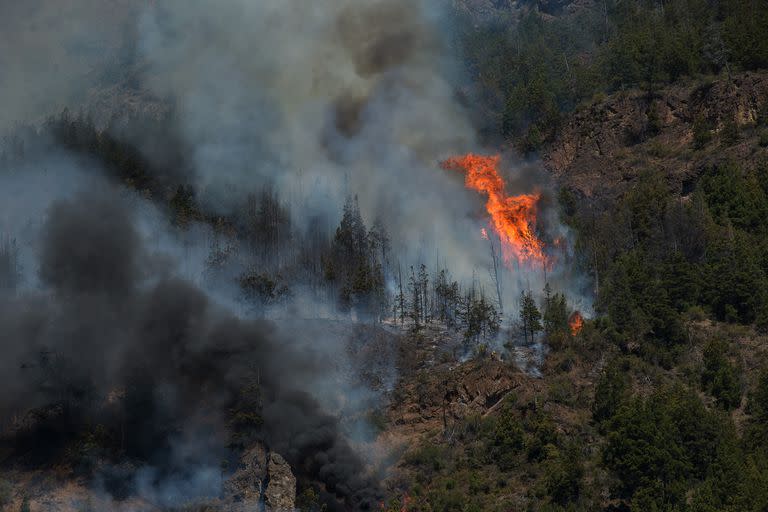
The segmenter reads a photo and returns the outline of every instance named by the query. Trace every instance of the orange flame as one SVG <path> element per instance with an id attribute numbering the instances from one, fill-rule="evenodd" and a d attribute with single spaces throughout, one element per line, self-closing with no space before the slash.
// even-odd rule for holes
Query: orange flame
<path id="1" fill-rule="evenodd" d="M 500 156 L 484 156 L 468 154 L 464 156 L 452 157 L 441 164 L 443 168 L 449 170 L 457 170 L 465 173 L 465 186 L 487 195 L 486 209 L 491 218 L 494 229 L 502 241 L 502 251 L 505 262 L 509 267 L 513 259 L 522 264 L 548 266 L 548 260 L 544 252 L 544 245 L 534 232 L 536 221 L 536 206 L 540 198 L 538 193 L 513 196 L 507 195 L 504 182 L 498 170 Z"/>
<path id="2" fill-rule="evenodd" d="M 572 336 L 575 336 L 583 329 L 584 319 L 579 311 L 574 311 L 571 315 L 568 321 Z"/>

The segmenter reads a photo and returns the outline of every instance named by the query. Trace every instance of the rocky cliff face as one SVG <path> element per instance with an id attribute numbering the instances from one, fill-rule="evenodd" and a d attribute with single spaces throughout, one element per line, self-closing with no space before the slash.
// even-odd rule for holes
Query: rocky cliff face
<path id="1" fill-rule="evenodd" d="M 256 443 L 244 452 L 240 459 L 240 467 L 225 482 L 221 496 L 217 498 L 192 502 L 182 510 L 214 512 L 291 512 L 295 511 L 297 482 L 290 466 L 281 455 L 270 451 L 262 444 Z M 17 484 L 5 491 L 5 509 L 0 501 L 0 510 L 19 510 L 24 499 L 28 499 L 32 512 L 78 512 L 84 510 L 104 510 L 130 512 L 149 512 L 159 510 L 157 504 L 142 497 L 134 496 L 122 501 L 116 501 L 101 493 L 94 494 L 92 489 L 81 479 L 61 478 L 55 483 L 46 472 L 20 472 L 15 471 L 2 475 Z"/>
<path id="2" fill-rule="evenodd" d="M 622 192 L 641 174 L 650 170 L 660 170 L 684 194 L 700 174 L 709 166 L 731 159 L 746 165 L 754 165 L 768 155 L 768 150 L 759 144 L 761 118 L 768 109 L 768 73 L 744 73 L 727 79 L 671 86 L 652 95 L 639 91 L 619 93 L 584 106 L 572 114 L 543 156 L 546 166 L 559 182 L 588 197 L 610 196 Z"/>
<path id="3" fill-rule="evenodd" d="M 263 445 L 257 443 L 243 454 L 241 458 L 241 466 L 225 485 L 226 498 L 222 510 L 245 511 L 259 510 L 262 503 L 267 512 L 289 512 L 294 510 L 296 498 L 296 479 L 289 465 L 281 455 L 267 450 Z"/>
<path id="4" fill-rule="evenodd" d="M 264 501 L 268 511 L 279 512 L 290 512 L 294 510 L 296 498 L 296 479 L 293 474 L 290 467 L 281 455 L 275 453 L 271 453 L 267 465 L 268 483 L 264 492 Z"/>

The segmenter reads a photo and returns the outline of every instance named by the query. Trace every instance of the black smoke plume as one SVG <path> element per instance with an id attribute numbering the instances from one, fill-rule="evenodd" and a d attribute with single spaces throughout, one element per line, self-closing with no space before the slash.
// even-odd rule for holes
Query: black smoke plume
<path id="1" fill-rule="evenodd" d="M 41 291 L 6 294 L 0 300 L 0 417 L 4 418 L 3 443 L 11 452 L 4 464 L 35 466 L 64 460 L 80 434 L 100 426 L 102 442 L 99 466 L 91 469 L 105 480 L 131 481 L 131 469 L 114 478 L 115 467 L 153 467 L 153 485 L 184 479 L 191 468 L 218 465 L 222 457 L 232 456 L 233 435 L 244 423 L 232 412 L 239 408 L 252 415 L 245 442 L 259 440 L 284 456 L 304 482 L 319 484 L 344 509 L 366 509 L 380 497 L 362 462 L 343 438 L 337 419 L 327 414 L 304 389 L 309 378 L 322 370 L 315 361 L 291 348 L 290 340 L 280 339 L 268 323 L 240 319 L 213 302 L 202 290 L 171 275 L 165 262 L 144 247 L 128 202 L 110 190 L 100 189 L 52 204 L 43 227 L 39 263 Z M 137 490 L 106 486 L 119 499 Z M 243 392 L 255 383 L 256 391 L 244 398 Z"/>

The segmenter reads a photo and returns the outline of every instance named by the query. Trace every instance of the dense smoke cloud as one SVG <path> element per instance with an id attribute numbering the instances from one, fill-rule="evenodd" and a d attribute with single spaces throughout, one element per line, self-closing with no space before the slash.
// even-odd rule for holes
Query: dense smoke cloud
<path id="1" fill-rule="evenodd" d="M 325 218 L 331 231 L 346 196 L 355 194 L 368 225 L 380 218 L 392 235 L 393 253 L 405 265 L 424 263 L 448 268 L 459 281 L 487 281 L 490 253 L 479 232 L 484 223 L 483 198 L 464 188 L 461 177 L 441 170 L 438 162 L 453 154 L 479 150 L 469 115 L 457 99 L 452 80 L 458 68 L 448 58 L 443 23 L 448 3 L 436 0 L 247 0 L 67 1 L 1 2 L 0 8 L 0 67 L 11 72 L 0 74 L 0 129 L 16 120 L 34 122 L 66 106 L 89 110 L 106 132 L 169 172 L 148 193 L 166 203 L 178 183 L 194 184 L 198 204 L 207 215 L 230 214 L 247 196 L 270 183 L 289 208 L 295 230 L 311 231 L 310 219 Z M 9 418 L 34 408 L 51 409 L 56 427 L 44 437 L 53 449 L 90 423 L 126 424 L 125 452 L 149 465 L 127 477 L 144 495 L 177 496 L 222 485 L 213 468 L 228 453 L 221 435 L 243 383 L 257 375 L 261 392 L 262 440 L 287 458 L 300 477 L 319 482 L 353 508 L 370 503 L 379 495 L 356 454 L 344 440 L 337 420 L 327 413 L 335 400 L 315 396 L 337 383 L 326 375 L 328 358 L 342 359 L 339 345 L 312 350 L 266 324 L 248 320 L 233 296 L 237 276 L 255 260 L 228 261 L 227 275 L 216 283 L 200 278 L 211 250 L 212 229 L 192 222 L 178 233 L 167 225 L 167 214 L 129 192 L 105 184 L 101 170 L 57 149 L 54 143 L 27 160 L 33 161 L 0 177 L 0 234 L 18 240 L 20 287 L 0 294 L 1 418 Z M 172 111 L 163 139 L 179 143 L 167 148 L 153 135 L 108 122 L 113 113 L 144 110 L 155 114 Z M 509 279 L 504 292 L 514 299 L 522 288 L 543 288 L 542 274 Z M 292 297 L 295 317 L 310 317 L 308 299 L 299 292 Z M 137 406 L 118 414 L 105 405 L 112 393 L 125 393 L 125 407 Z M 511 191 L 531 188 L 530 173 L 516 169 Z M 561 226 L 550 212 L 547 221 L 556 233 Z M 366 389 L 344 391 L 368 399 Z M 394 368 L 389 367 L 384 380 L 393 381 Z"/>
<path id="2" fill-rule="evenodd" d="M 53 408 L 50 432 L 36 437 L 32 452 L 43 450 L 52 459 L 71 435 L 97 422 L 110 426 L 125 425 L 124 448 L 128 458 L 146 461 L 158 475 L 151 479 L 153 491 L 189 483 L 206 471 L 216 473 L 217 464 L 226 453 L 226 436 L 210 434 L 225 428 L 227 413 L 247 380 L 257 374 L 264 421 L 260 436 L 270 447 L 285 456 L 300 476 L 317 480 L 352 507 L 372 502 L 378 492 L 365 475 L 363 464 L 342 437 L 337 420 L 326 413 L 304 389 L 322 369 L 316 359 L 296 352 L 289 340 L 281 339 L 268 324 L 240 319 L 214 303 L 197 287 L 165 271 L 143 241 L 133 208 L 127 199 L 105 186 L 53 202 L 40 232 L 39 287 L 3 295 L 0 310 L 2 392 L 0 396 L 0 416 L 7 418 L 36 407 Z M 114 416 L 103 403 L 114 390 L 126 393 L 122 413 Z M 202 489 L 216 496 L 218 479 Z M 192 439 L 179 440 L 179 431 L 188 433 Z M 23 453 L 24 442 L 12 441 Z M 136 395 L 145 399 L 136 407 Z M 194 493 L 178 497 L 188 500 Z"/>
<path id="3" fill-rule="evenodd" d="M 66 107 L 72 108 L 91 102 L 102 91 L 114 89 L 121 74 L 116 67 L 118 60 L 124 57 L 126 40 L 135 30 L 135 20 L 144 2 L 133 0 L 86 0 L 64 1 L 39 0 L 11 1 L 6 0 L 0 3 L 0 132 L 5 132 L 13 123 L 38 121 Z"/>
<path id="4" fill-rule="evenodd" d="M 443 2 L 386 0 L 300 2 L 295 0 L 256 2 L 237 0 L 220 3 L 167 1 L 145 12 L 139 27 L 139 51 L 147 66 L 142 83 L 160 97 L 176 97 L 182 130 L 194 153 L 196 179 L 210 205 L 217 209 L 236 199 L 237 193 L 267 181 L 275 183 L 282 196 L 288 198 L 296 219 L 305 219 L 322 212 L 335 219 L 346 194 L 357 194 L 367 221 L 382 217 L 410 259 L 433 259 L 439 243 L 440 256 L 466 276 L 485 258 L 485 251 L 473 253 L 471 241 L 478 229 L 468 217 L 477 204 L 457 180 L 448 179 L 438 168 L 439 159 L 474 146 L 475 134 L 449 80 L 453 70 L 445 56 L 444 37 L 440 30 Z"/>
<path id="5" fill-rule="evenodd" d="M 37 1 L 34 8 L 9 14 L 29 20 L 51 19 L 55 14 L 66 16 L 75 27 L 93 24 L 102 27 L 89 37 L 106 39 L 99 46 L 108 57 L 96 59 L 80 53 L 80 60 L 91 65 L 89 76 L 112 76 L 117 67 L 121 94 L 110 96 L 113 103 L 138 105 L 150 98 L 166 100 L 174 112 L 173 128 L 184 142 L 190 164 L 186 179 L 197 186 L 197 198 L 209 211 L 227 213 L 251 192 L 270 182 L 288 205 L 297 229 L 311 230 L 309 221 L 320 216 L 333 224 L 347 194 L 356 194 L 367 223 L 381 218 L 392 235 L 397 258 L 407 264 L 436 262 L 451 269 L 454 276 L 466 284 L 489 268 L 489 250 L 478 235 L 483 224 L 482 199 L 462 186 L 461 178 L 439 170 L 439 162 L 450 155 L 480 150 L 467 108 L 458 100 L 455 86 L 460 67 L 451 56 L 449 27 L 450 3 L 439 0 L 323 0 L 309 4 L 298 0 L 249 1 L 171 0 L 118 3 L 111 16 L 88 0 L 69 1 L 67 10 L 42 0 Z M 61 76 L 41 76 L 39 81 L 51 84 L 52 96 L 66 102 L 63 89 L 102 90 L 107 86 Z M 533 173 L 511 164 L 511 192 L 530 192 Z M 50 35 L 37 44 L 56 46 L 76 39 L 74 31 L 53 25 Z M 149 140 L 132 140 L 152 158 L 164 158 Z M 14 54 L 34 57 L 36 47 L 16 42 Z M 103 103 L 82 102 L 97 118 L 103 118 Z M 512 299 L 519 293 L 519 279 L 505 290 Z M 77 56 L 76 45 L 62 45 L 70 50 L 62 65 Z M 22 94 L 3 95 L 24 104 Z M 143 98 L 125 97 L 129 89 Z"/>

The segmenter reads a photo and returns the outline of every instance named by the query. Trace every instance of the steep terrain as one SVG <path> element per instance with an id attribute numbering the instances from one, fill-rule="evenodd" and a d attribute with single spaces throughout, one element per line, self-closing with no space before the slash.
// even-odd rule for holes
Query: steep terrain
<path id="1" fill-rule="evenodd" d="M 684 195 L 690 192 L 694 184 L 707 168 L 732 160 L 751 168 L 768 155 L 765 128 L 768 99 L 768 73 L 753 72 L 702 80 L 692 80 L 664 88 L 651 94 L 637 90 L 614 94 L 581 107 L 568 117 L 552 142 L 544 151 L 543 160 L 549 171 L 564 185 L 587 197 L 613 196 L 627 190 L 640 175 L 650 170 L 659 171 L 667 177 L 670 185 Z"/>
<path id="2" fill-rule="evenodd" d="M 4 140 L 0 169 L 13 179 L 40 166 L 47 180 L 53 162 L 94 165 L 131 203 L 94 186 L 95 194 L 58 203 L 46 225 L 41 290 L 21 291 L 15 241 L 0 237 L 0 318 L 11 347 L 2 404 L 14 413 L 0 417 L 0 507 L 11 512 L 171 511 L 180 512 L 373 510 L 439 512 L 586 511 L 762 512 L 768 510 L 768 72 L 761 70 L 760 43 L 739 37 L 760 34 L 763 12 L 750 0 L 701 1 L 639 2 L 450 0 L 466 26 L 469 86 L 424 80 L 440 52 L 406 2 L 377 3 L 372 10 L 344 10 L 317 56 L 335 55 L 341 31 L 345 71 L 336 76 L 313 61 L 317 32 L 295 47 L 278 22 L 272 48 L 297 62 L 276 60 L 266 82 L 256 69 L 239 103 L 213 64 L 239 40 L 233 68 L 242 71 L 259 49 L 231 35 L 229 19 L 192 18 L 193 24 L 170 25 L 164 37 L 201 25 L 215 34 L 184 57 L 218 41 L 212 60 L 194 61 L 174 55 L 162 64 L 195 64 L 173 79 L 206 85 L 185 97 L 201 116 L 198 136 L 180 143 L 172 99 L 155 97 L 141 83 L 153 74 L 116 36 L 140 2 L 121 0 L 109 6 L 84 0 L 85 20 L 99 28 L 76 38 L 74 55 L 92 52 L 97 59 L 62 63 L 76 87 L 63 95 L 74 113 L 83 108 L 95 122 L 67 112 Z M 394 182 L 385 215 L 405 211 L 402 232 L 421 235 L 456 205 L 443 197 L 425 202 L 430 182 L 411 183 L 411 177 L 444 178 L 432 157 L 425 168 L 411 173 L 412 160 L 389 159 L 427 131 L 456 123 L 453 98 L 478 117 L 492 149 L 514 147 L 551 173 L 560 204 L 546 213 L 564 223 L 554 243 L 568 245 L 569 273 L 580 279 L 534 290 L 516 266 L 520 297 L 500 318 L 476 276 L 489 270 L 473 266 L 470 286 L 458 284 L 439 260 L 456 247 L 438 247 L 434 268 L 408 266 L 407 248 L 394 247 L 379 217 L 369 231 L 359 210 Z M 257 147 L 280 122 L 265 109 L 239 115 L 265 99 L 248 93 L 263 85 L 277 92 L 294 124 L 269 141 L 280 154 L 267 176 L 282 179 L 281 159 L 304 153 L 312 167 L 338 166 L 344 206 L 325 196 L 320 214 L 294 222 L 291 206 L 323 195 L 302 195 L 303 177 L 281 197 L 267 179 L 224 189 L 248 197 L 223 212 L 213 210 L 211 192 L 184 173 L 198 164 L 217 176 L 230 155 Z M 58 16 L 79 18 L 74 1 L 54 5 L 38 0 L 7 12 L 22 18 L 47 5 L 46 24 L 21 28 L 40 41 Z M 0 62 L 25 80 L 40 78 L 30 95 L 46 97 L 49 69 L 18 56 L 0 52 Z M 151 211 L 150 249 L 170 244 L 170 253 L 150 258 L 127 210 Z M 448 131 L 416 141 L 419 157 L 467 143 Z M 575 307 L 560 293 L 571 289 L 595 306 L 583 324 L 571 325 Z M 228 169 L 242 179 L 265 155 L 248 151 Z M 11 112 L 36 122 L 61 108 L 43 101 L 33 111 Z M 348 73 L 376 85 L 337 97 Z M 24 83 L 0 78 L 0 97 L 13 99 Z M 186 282 L 199 258 L 202 278 Z M 0 35 L 0 50 L 13 47 L 13 38 Z M 133 120 L 101 132 L 115 117 Z M 423 258 L 424 239 L 408 238 Z M 49 37 L 70 41 L 72 27 Z M 291 28 L 296 13 L 277 10 Z M 351 175 L 365 195 L 349 193 Z M 325 216 L 343 211 L 338 227 Z M 388 102 L 415 93 L 413 103 Z M 295 95 L 308 110 L 292 110 Z"/>

